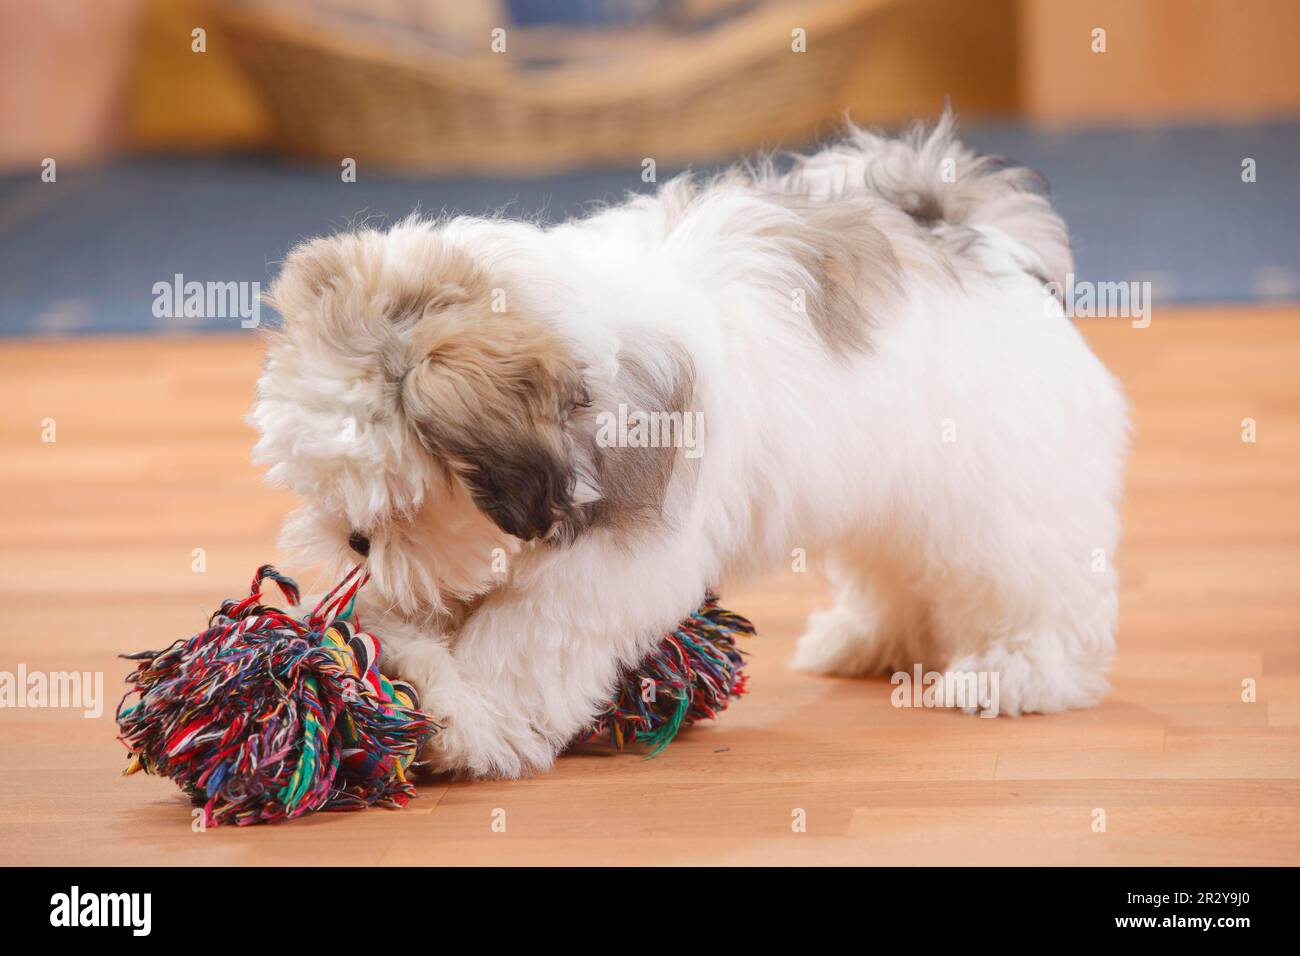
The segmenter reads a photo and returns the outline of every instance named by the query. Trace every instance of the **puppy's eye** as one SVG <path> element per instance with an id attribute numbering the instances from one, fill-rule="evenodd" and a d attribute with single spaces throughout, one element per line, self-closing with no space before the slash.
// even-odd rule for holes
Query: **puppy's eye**
<path id="1" fill-rule="evenodd" d="M 355 552 L 363 557 L 368 557 L 370 549 L 370 542 L 368 537 L 357 531 L 353 531 L 349 536 L 348 541 L 349 547 Z"/>

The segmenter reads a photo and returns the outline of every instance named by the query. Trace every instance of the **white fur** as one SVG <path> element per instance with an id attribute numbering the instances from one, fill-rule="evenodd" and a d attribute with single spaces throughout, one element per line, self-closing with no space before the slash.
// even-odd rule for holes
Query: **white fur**
<path id="1" fill-rule="evenodd" d="M 791 289 L 815 281 L 779 237 L 788 212 L 751 185 L 717 182 L 672 223 L 661 199 L 641 198 L 555 229 L 486 219 L 404 223 L 384 235 L 385 256 L 398 263 L 432 234 L 468 251 L 570 342 L 597 393 L 616 375 L 624 348 L 656 367 L 655 341 L 677 342 L 695 365 L 693 410 L 704 413 L 703 455 L 689 468 L 678 462 L 657 525 L 641 534 L 594 526 L 567 543 L 510 539 L 479 513 L 460 486 L 439 481 L 413 440 L 373 414 L 359 370 L 304 343 L 270 362 L 252 418 L 263 433 L 257 454 L 310 501 L 287 531 L 287 542 L 338 567 L 349 563 L 348 527 L 371 526 L 374 581 L 361 605 L 362 622 L 380 635 L 392 670 L 417 683 L 427 709 L 447 723 L 427 754 L 436 768 L 510 777 L 546 768 L 606 700 L 619 667 L 636 662 L 722 578 L 790 568 L 795 548 L 831 570 L 838 592 L 834 608 L 814 615 L 798 644 L 793 666 L 826 675 L 881 673 L 913 666 L 999 671 L 1003 714 L 1093 706 L 1105 692 L 1117 612 L 1115 553 L 1128 414 L 1119 388 L 1042 286 L 1070 262 L 1053 237 L 1055 215 L 1009 187 L 985 197 L 958 193 L 979 160 L 956 144 L 946 126 L 932 137 L 890 142 L 864 133 L 759 184 L 803 192 L 824 203 L 867 194 L 901 268 L 902 296 L 877 315 L 861 349 L 831 349 L 791 307 Z M 944 219 L 929 232 L 913 223 L 898 195 L 918 184 L 944 197 Z M 482 600 L 454 631 L 439 615 L 449 595 Z M 959 182 L 946 193 L 935 177 L 947 154 L 960 156 Z M 360 445 L 329 439 L 349 416 L 363 423 Z M 944 247 L 960 230 L 970 244 L 961 254 Z M 497 547 L 508 556 L 505 575 L 492 568 Z M 747 706 L 763 706 L 761 686 Z"/>

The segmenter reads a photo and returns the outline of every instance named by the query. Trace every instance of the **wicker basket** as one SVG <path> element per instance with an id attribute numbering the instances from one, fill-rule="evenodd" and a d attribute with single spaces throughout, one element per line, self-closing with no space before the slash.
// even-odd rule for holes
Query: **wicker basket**
<path id="1" fill-rule="evenodd" d="M 646 156 L 668 165 L 724 157 L 752 147 L 793 143 L 844 111 L 844 92 L 865 52 L 877 12 L 893 0 L 823 0 L 819 2 L 766 4 L 703 33 L 663 34 L 642 44 L 639 55 L 624 45 L 617 60 L 576 57 L 546 68 L 514 66 L 525 58 L 487 52 L 468 55 L 392 42 L 391 34 L 277 5 L 239 3 L 212 7 L 215 23 L 263 98 L 273 121 L 276 145 L 293 154 L 337 161 L 342 157 L 413 170 L 540 174 L 567 167 L 637 161 Z M 791 30 L 805 29 L 809 53 L 791 51 Z M 527 47 L 520 27 L 509 31 L 510 52 Z"/>

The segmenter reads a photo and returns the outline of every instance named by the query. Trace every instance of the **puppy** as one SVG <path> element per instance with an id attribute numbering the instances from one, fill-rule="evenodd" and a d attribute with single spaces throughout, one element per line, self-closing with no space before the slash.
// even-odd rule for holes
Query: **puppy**
<path id="1" fill-rule="evenodd" d="M 1073 267 L 1066 229 L 1031 171 L 977 155 L 957 142 L 950 118 L 894 140 L 858 130 L 782 173 L 770 165 L 738 169 L 705 182 L 688 175 L 582 220 L 548 228 L 491 218 L 409 219 L 385 232 L 366 229 L 303 243 L 289 255 L 269 297 L 284 321 L 272 335 L 251 419 L 260 433 L 254 456 L 307 503 L 287 520 L 281 545 L 295 557 L 341 570 L 364 558 L 372 575 L 361 620 L 382 637 L 392 671 L 410 678 L 445 728 L 425 755 L 438 770 L 513 777 L 542 769 L 594 719 L 622 666 L 635 663 L 719 581 L 809 561 L 827 567 L 837 590 L 833 608 L 812 616 L 793 665 L 818 674 L 866 675 L 924 666 L 998 674 L 1001 714 L 1090 707 L 1105 693 L 1117 614 L 1114 556 L 1127 432 L 1127 407 L 1115 380 L 1091 353 L 1054 296 Z"/>

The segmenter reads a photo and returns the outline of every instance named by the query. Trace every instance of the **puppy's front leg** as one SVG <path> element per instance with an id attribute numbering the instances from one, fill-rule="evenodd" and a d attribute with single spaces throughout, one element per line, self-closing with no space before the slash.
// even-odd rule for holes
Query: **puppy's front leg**
<path id="1" fill-rule="evenodd" d="M 575 736 L 587 728 L 607 701 L 621 666 L 638 661 L 664 634 L 694 608 L 704 591 L 699 570 L 691 560 L 661 561 L 655 557 L 586 553 L 580 544 L 526 585 L 502 590 L 490 596 L 452 637 L 423 634 L 409 624 L 384 622 L 375 625 L 394 672 L 416 683 L 424 709 L 446 725 L 422 755 L 437 770 L 466 771 L 475 775 L 515 777 L 546 769 Z"/>
<path id="2" fill-rule="evenodd" d="M 421 708 L 443 726 L 418 758 L 428 769 L 487 777 L 517 777 L 549 768 L 560 751 L 592 721 L 613 686 L 619 664 L 618 647 L 606 639 L 609 629 L 597 620 L 580 621 L 567 614 L 565 624 L 539 613 L 538 605 L 524 594 L 507 594 L 485 602 L 458 635 L 449 635 L 431 625 L 414 623 L 383 608 L 364 590 L 356 600 L 357 621 L 380 640 L 383 673 L 410 681 L 419 692 Z M 300 612 L 314 608 L 322 596 L 314 595 L 301 601 Z"/>
<path id="3" fill-rule="evenodd" d="M 447 645 L 424 642 L 406 645 L 397 660 L 397 670 L 420 688 L 422 707 L 444 726 L 419 757 L 423 764 L 435 771 L 465 772 L 473 776 L 496 777 L 518 777 L 550 766 L 562 743 L 554 743 L 540 736 L 522 711 L 510 699 L 507 689 L 497 688 L 458 660 Z"/>
<path id="4" fill-rule="evenodd" d="M 424 636 L 411 640 L 399 629 L 379 628 L 393 670 L 413 682 L 420 692 L 423 709 L 445 726 L 420 756 L 433 770 L 467 772 L 475 776 L 518 777 L 550 768 L 555 758 L 578 733 L 588 727 L 613 686 L 620 660 L 598 634 L 583 635 L 574 630 L 574 622 L 548 624 L 519 594 L 485 603 L 454 638 Z"/>
<path id="5" fill-rule="evenodd" d="M 539 738 L 517 708 L 511 707 L 504 689 L 457 656 L 447 635 L 390 615 L 366 615 L 363 608 L 363 625 L 374 632 L 381 643 L 383 672 L 410 681 L 419 692 L 421 709 L 444 726 L 420 754 L 420 761 L 435 771 L 464 771 L 476 776 L 519 776 L 531 770 L 550 766 L 555 750 Z"/>

